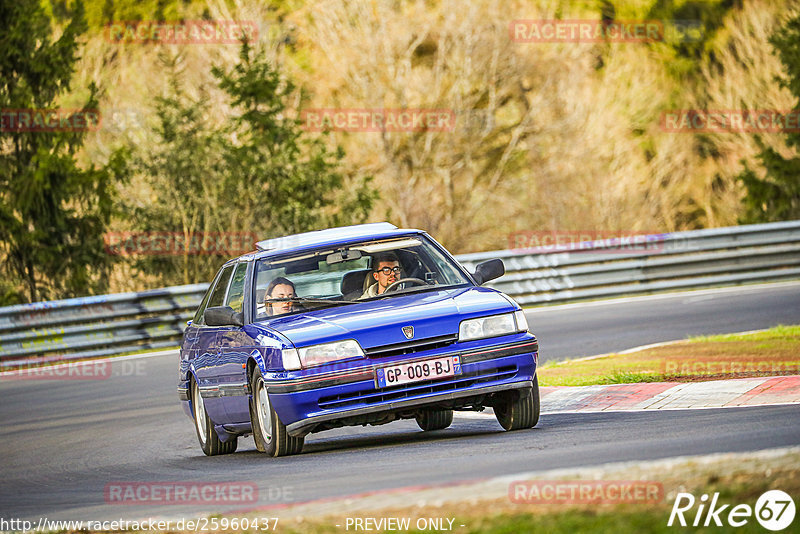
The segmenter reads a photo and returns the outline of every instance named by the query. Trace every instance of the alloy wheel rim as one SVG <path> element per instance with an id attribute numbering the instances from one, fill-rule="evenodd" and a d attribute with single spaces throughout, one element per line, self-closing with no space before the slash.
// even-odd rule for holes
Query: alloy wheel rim
<path id="1" fill-rule="evenodd" d="M 204 444 L 206 443 L 207 430 L 204 406 L 202 397 L 199 391 L 199 388 L 195 382 L 193 389 L 193 400 L 195 415 L 195 422 L 197 426 L 201 442 Z"/>
<path id="2" fill-rule="evenodd" d="M 262 435 L 265 442 L 269 442 L 271 439 L 272 430 L 271 409 L 267 392 L 263 382 L 263 378 L 259 377 L 257 381 L 256 389 L 257 389 L 256 399 L 257 407 L 257 414 Z"/>

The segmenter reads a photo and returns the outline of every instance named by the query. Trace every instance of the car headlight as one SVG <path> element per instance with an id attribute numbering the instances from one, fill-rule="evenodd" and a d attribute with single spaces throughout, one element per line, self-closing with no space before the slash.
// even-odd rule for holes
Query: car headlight
<path id="1" fill-rule="evenodd" d="M 460 323 L 459 332 L 459 341 L 465 341 L 500 336 L 529 330 L 523 311 L 520 310 L 516 312 L 497 315 L 466 320 Z"/>
<path id="2" fill-rule="evenodd" d="M 282 351 L 282 357 L 284 369 L 289 370 L 293 370 L 325 364 L 330 362 L 358 357 L 364 357 L 364 353 L 357 341 L 351 339 L 335 342 L 314 345 L 297 349 L 291 349 Z"/>

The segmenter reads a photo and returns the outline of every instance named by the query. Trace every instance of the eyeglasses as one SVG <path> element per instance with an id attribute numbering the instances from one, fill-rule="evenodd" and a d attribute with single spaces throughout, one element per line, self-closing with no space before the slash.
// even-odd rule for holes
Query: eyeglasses
<path id="1" fill-rule="evenodd" d="M 393 268 L 388 267 L 384 267 L 377 270 L 387 276 L 391 274 L 391 273 L 398 274 L 401 272 L 401 267 L 398 266 Z"/>

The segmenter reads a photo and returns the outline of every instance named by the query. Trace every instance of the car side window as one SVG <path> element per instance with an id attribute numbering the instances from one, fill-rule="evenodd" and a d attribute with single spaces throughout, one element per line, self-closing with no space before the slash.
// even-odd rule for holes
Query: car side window
<path id="1" fill-rule="evenodd" d="M 243 306 L 244 288 L 248 264 L 245 262 L 237 264 L 230 287 L 225 304 L 237 312 L 242 312 Z"/>
<path id="2" fill-rule="evenodd" d="M 215 276 L 211 284 L 206 292 L 200 305 L 197 310 L 192 322 L 194 325 L 204 325 L 205 323 L 203 315 L 206 309 L 209 305 L 210 298 L 213 293 L 215 293 L 216 288 L 218 287 L 224 273 L 229 271 L 225 269 L 220 269 Z M 226 287 L 227 285 L 227 281 L 222 284 Z"/>
<path id="3" fill-rule="evenodd" d="M 192 323 L 196 325 L 204 325 L 203 314 L 207 306 L 208 301 L 213 288 L 209 287 L 200 305 L 197 310 L 195 315 L 192 320 Z"/>
<path id="4" fill-rule="evenodd" d="M 222 306 L 224 301 L 225 296 L 234 267 L 233 265 L 228 265 L 222 272 L 212 292 L 208 302 L 208 307 Z"/>

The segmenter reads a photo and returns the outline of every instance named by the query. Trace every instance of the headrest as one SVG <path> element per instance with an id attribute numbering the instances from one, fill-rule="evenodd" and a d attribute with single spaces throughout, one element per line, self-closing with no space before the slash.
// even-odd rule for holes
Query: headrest
<path id="1" fill-rule="evenodd" d="M 358 291 L 359 295 L 363 292 L 363 285 L 365 279 L 371 271 L 369 268 L 356 271 L 352 271 L 345 274 L 341 282 L 341 291 L 342 295 L 347 295 Z"/>

